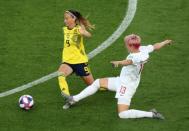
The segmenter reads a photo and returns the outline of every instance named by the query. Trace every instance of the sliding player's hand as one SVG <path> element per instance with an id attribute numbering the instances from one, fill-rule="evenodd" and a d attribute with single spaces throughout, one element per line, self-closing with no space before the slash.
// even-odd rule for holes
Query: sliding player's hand
<path id="1" fill-rule="evenodd" d="M 173 41 L 171 40 L 166 40 L 163 42 L 167 45 L 171 45 Z"/>
<path id="2" fill-rule="evenodd" d="M 114 68 L 119 66 L 119 61 L 112 61 L 110 62 Z"/>

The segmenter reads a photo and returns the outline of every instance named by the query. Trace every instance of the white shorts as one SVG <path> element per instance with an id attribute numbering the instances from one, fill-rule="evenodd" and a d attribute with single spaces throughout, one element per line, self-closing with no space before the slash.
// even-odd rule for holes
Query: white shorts
<path id="1" fill-rule="evenodd" d="M 135 93 L 136 89 L 138 85 L 139 84 L 131 83 L 126 84 L 126 85 L 121 83 L 120 77 L 111 77 L 109 78 L 108 79 L 108 90 L 113 91 L 117 92 L 116 93 L 115 99 L 116 97 L 118 100 L 118 104 L 121 104 L 130 105 L 131 101 L 132 98 Z"/>

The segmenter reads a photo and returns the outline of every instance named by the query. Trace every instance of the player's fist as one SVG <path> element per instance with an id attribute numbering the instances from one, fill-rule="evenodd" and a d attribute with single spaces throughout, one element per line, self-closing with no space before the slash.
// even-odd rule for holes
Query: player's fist
<path id="1" fill-rule="evenodd" d="M 109 62 L 111 63 L 113 67 L 118 67 L 119 65 L 119 61 L 113 61 Z"/>
<path id="2" fill-rule="evenodd" d="M 172 40 L 166 40 L 163 42 L 167 45 L 171 45 L 172 44 Z"/>

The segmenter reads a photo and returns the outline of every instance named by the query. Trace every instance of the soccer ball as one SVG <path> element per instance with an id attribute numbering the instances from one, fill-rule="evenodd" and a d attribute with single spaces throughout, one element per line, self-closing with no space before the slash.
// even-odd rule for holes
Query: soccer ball
<path id="1" fill-rule="evenodd" d="M 19 100 L 19 104 L 20 108 L 27 110 L 31 109 L 33 107 L 34 103 L 33 97 L 29 95 L 24 95 L 20 97 Z"/>

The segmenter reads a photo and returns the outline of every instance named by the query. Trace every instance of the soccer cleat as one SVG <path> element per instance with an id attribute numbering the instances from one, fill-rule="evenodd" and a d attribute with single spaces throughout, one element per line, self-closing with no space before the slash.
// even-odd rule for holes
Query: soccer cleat
<path id="1" fill-rule="evenodd" d="M 164 120 L 166 118 L 160 113 L 156 111 L 158 110 L 154 109 L 152 109 L 149 111 L 153 113 L 153 118 L 155 119 L 159 119 Z"/>
<path id="2" fill-rule="evenodd" d="M 63 109 L 68 109 L 77 102 L 75 100 L 74 102 L 73 96 L 69 96 L 66 101 L 65 106 L 64 104 Z"/>
<path id="3" fill-rule="evenodd" d="M 70 108 L 71 104 L 70 106 L 70 103 L 65 103 L 67 104 L 63 105 L 63 109 L 65 110 Z"/>

